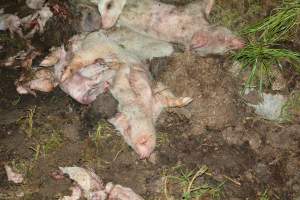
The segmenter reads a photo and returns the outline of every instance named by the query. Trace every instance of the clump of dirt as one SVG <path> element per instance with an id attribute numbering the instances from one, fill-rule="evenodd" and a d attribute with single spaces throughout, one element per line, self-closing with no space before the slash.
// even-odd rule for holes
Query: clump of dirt
<path id="1" fill-rule="evenodd" d="M 221 129 L 225 127 L 234 125 L 243 119 L 242 115 L 243 105 L 240 100 L 238 92 L 239 91 L 235 82 L 232 78 L 223 68 L 220 59 L 216 58 L 200 58 L 194 55 L 178 54 L 169 59 L 164 71 L 159 73 L 158 81 L 159 80 L 163 82 L 172 89 L 177 96 L 190 96 L 195 100 L 187 107 L 191 114 L 191 123 L 197 124 L 197 128 L 192 128 L 191 133 L 194 134 L 201 134 L 201 129 Z"/>

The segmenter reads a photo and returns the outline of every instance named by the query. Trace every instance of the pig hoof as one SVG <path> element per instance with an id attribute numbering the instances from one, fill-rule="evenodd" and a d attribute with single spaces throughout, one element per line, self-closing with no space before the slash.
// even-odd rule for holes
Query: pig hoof
<path id="1" fill-rule="evenodd" d="M 61 78 L 61 82 L 63 82 L 70 78 L 72 74 L 70 70 L 67 69 L 64 73 Z"/>
<path id="2" fill-rule="evenodd" d="M 194 100 L 190 97 L 186 97 L 182 98 L 182 106 L 183 106 L 187 105 L 193 101 Z"/>

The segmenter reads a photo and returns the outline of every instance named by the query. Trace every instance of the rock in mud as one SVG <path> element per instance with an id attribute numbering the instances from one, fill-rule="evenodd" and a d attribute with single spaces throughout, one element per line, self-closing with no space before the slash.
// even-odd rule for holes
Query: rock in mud
<path id="1" fill-rule="evenodd" d="M 277 120 L 277 121 L 281 119 L 281 114 L 282 109 L 285 104 L 287 100 L 287 99 L 285 96 L 278 94 L 273 95 L 273 94 L 262 93 L 262 95 L 263 101 L 256 105 L 252 104 L 247 104 L 250 106 L 254 108 L 256 113 L 266 119 L 271 120 Z"/>
<path id="2" fill-rule="evenodd" d="M 100 118 L 108 119 L 113 117 L 117 112 L 117 109 L 118 103 L 113 97 L 110 93 L 103 93 L 105 94 L 100 94 L 92 104 L 88 112 L 88 115 L 92 115 L 99 119 Z"/>
<path id="3" fill-rule="evenodd" d="M 11 181 L 15 183 L 22 183 L 24 178 L 23 179 L 23 175 L 19 173 L 13 171 L 13 170 L 10 166 L 6 165 L 4 167 L 7 175 L 8 181 Z"/>

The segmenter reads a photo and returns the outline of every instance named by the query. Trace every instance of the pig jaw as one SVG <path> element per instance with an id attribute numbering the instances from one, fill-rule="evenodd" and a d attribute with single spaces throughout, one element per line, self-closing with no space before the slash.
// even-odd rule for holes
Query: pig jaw
<path id="1" fill-rule="evenodd" d="M 156 143 L 156 139 L 155 134 L 145 133 L 146 134 L 141 134 L 141 135 L 137 140 L 135 144 L 134 142 L 133 148 L 139 156 L 141 160 L 142 159 L 149 158 L 152 153 L 154 150 Z"/>
<path id="2" fill-rule="evenodd" d="M 191 41 L 190 45 L 190 49 L 195 51 L 201 55 L 206 56 L 204 55 L 213 54 L 223 54 L 231 50 L 233 50 L 240 49 L 244 47 L 244 41 L 240 38 L 236 36 L 229 30 L 223 27 L 212 27 L 205 31 L 199 31 L 194 34 Z"/>
<path id="3" fill-rule="evenodd" d="M 101 15 L 102 24 L 102 28 L 107 29 L 112 27 L 117 21 L 127 1 L 128 0 L 100 0 L 98 4 L 98 9 Z"/>

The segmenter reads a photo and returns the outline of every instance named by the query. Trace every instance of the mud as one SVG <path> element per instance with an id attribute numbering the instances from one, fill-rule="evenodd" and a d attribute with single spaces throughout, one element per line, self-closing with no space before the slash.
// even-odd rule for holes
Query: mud
<path id="1" fill-rule="evenodd" d="M 214 187 L 222 185 L 219 199 L 237 200 L 248 199 L 260 199 L 265 191 L 270 199 L 291 200 L 300 198 L 300 131 L 299 120 L 284 124 L 280 124 L 261 119 L 249 108 L 245 104 L 239 93 L 242 87 L 240 77 L 234 77 L 230 71 L 232 63 L 229 56 L 202 58 L 185 53 L 177 53 L 169 58 L 151 61 L 151 67 L 155 80 L 164 82 L 178 96 L 192 96 L 194 100 L 191 105 L 180 109 L 169 109 L 162 113 L 157 124 L 158 139 L 155 158 L 150 161 L 141 161 L 106 120 L 116 113 L 116 103 L 109 93 L 101 96 L 92 105 L 86 106 L 80 105 L 58 89 L 49 94 L 39 93 L 36 98 L 32 96 L 19 96 L 15 90 L 14 82 L 20 74 L 20 70 L 0 68 L 0 199 L 56 199 L 62 195 L 71 193 L 68 189 L 71 184 L 68 180 L 54 180 L 50 175 L 61 166 L 76 166 L 92 168 L 106 182 L 110 181 L 129 187 L 148 200 L 166 200 L 172 196 L 176 199 L 182 199 L 182 187 L 179 183 L 170 179 L 166 182 L 166 175 L 181 176 L 179 169 L 190 171 L 205 165 L 210 170 L 196 181 L 200 184 L 208 184 Z M 58 20 L 49 23 L 45 36 L 39 36 L 36 45 L 45 51 L 51 46 L 60 44 L 76 32 L 69 23 L 61 19 L 60 28 L 53 30 Z M 250 10 L 256 1 L 244 1 L 240 3 L 233 1 L 218 1 L 218 6 L 223 9 L 214 11 L 217 20 L 217 13 L 238 13 Z M 24 47 L 16 39 L 11 39 L 7 33 L 1 33 L 1 46 L 3 41 L 8 50 L 0 53 L 0 59 L 13 54 Z M 3 163 L 9 164 L 25 175 L 25 183 L 18 185 L 7 182 Z M 258 20 L 264 16 L 275 6 L 273 1 L 266 1 L 254 5 L 265 11 L 258 14 L 246 16 L 235 22 L 239 24 L 248 23 L 247 19 Z M 13 12 L 17 11 L 24 15 L 29 12 L 21 3 L 0 1 L 0 5 Z M 296 77 L 289 88 L 297 88 L 298 82 Z M 201 199 L 218 199 L 208 194 Z M 180 1 L 167 1 L 175 4 Z M 33 114 L 31 121 L 30 110 Z M 16 5 L 21 5 L 17 10 Z M 21 194 L 25 196 L 16 197 Z"/>

